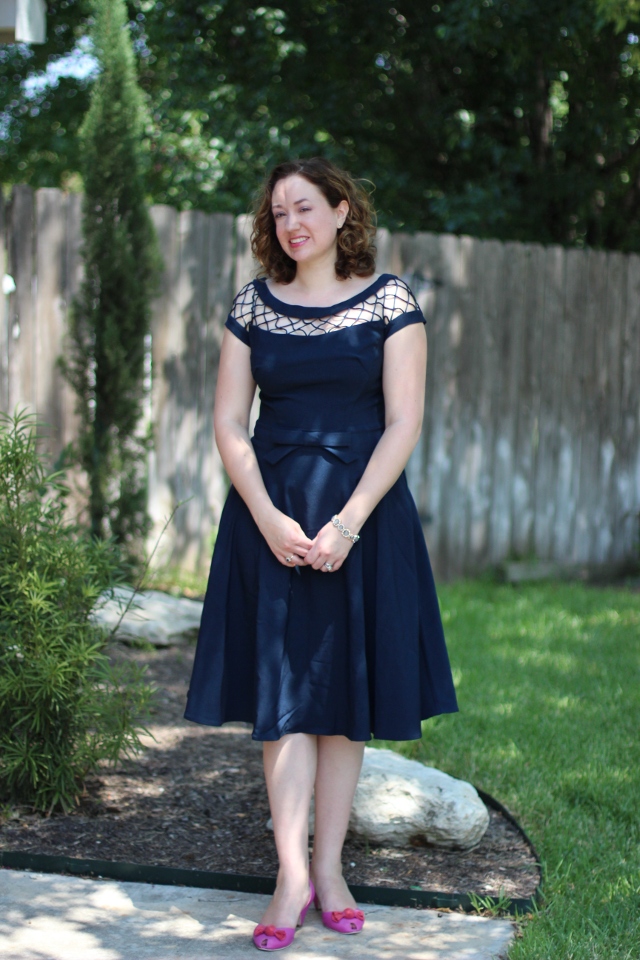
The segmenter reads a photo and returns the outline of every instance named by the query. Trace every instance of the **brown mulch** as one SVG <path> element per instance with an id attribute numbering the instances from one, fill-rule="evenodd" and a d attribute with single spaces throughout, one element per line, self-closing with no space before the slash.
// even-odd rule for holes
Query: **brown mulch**
<path id="1" fill-rule="evenodd" d="M 144 663 L 158 688 L 150 730 L 156 739 L 144 738 L 147 749 L 136 759 L 126 761 L 116 770 L 105 769 L 88 784 L 87 794 L 75 811 L 46 818 L 22 809 L 8 810 L 0 821 L 0 849 L 207 870 L 217 872 L 274 877 L 278 865 L 272 833 L 265 827 L 270 814 L 263 779 L 260 744 L 251 740 L 249 726 L 231 723 L 222 728 L 206 728 L 187 722 L 182 718 L 193 652 L 193 647 L 149 652 L 118 646 L 114 655 Z M 453 852 L 426 847 L 388 848 L 348 838 L 344 848 L 345 877 L 349 883 L 364 885 L 498 896 L 501 892 L 510 898 L 532 897 L 539 881 L 539 871 L 532 852 L 517 830 L 499 813 L 490 810 L 491 823 L 481 843 L 471 851 Z"/>

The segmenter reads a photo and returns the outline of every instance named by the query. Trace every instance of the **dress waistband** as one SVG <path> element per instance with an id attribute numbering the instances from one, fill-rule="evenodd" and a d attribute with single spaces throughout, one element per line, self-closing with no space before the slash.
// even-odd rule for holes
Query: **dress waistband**
<path id="1" fill-rule="evenodd" d="M 319 447 L 327 450 L 347 464 L 355 460 L 364 452 L 371 450 L 383 432 L 384 427 L 374 427 L 356 431 L 311 431 L 263 425 L 258 421 L 255 429 L 254 438 L 273 447 L 263 457 L 270 463 L 276 463 L 290 452 L 299 447 Z"/>

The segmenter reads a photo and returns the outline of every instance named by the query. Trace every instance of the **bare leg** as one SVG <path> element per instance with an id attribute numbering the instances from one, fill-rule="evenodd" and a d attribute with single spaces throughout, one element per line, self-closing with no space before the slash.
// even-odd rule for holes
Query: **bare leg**
<path id="1" fill-rule="evenodd" d="M 317 763 L 317 737 L 305 734 L 287 734 L 277 741 L 263 741 L 263 762 L 279 860 L 279 868 L 275 893 L 261 921 L 265 925 L 274 924 L 279 927 L 295 927 L 301 910 L 309 898 L 308 823 L 309 810 Z"/>
<path id="2" fill-rule="evenodd" d="M 323 911 L 338 911 L 355 906 L 355 902 L 342 875 L 341 855 L 354 795 L 362 763 L 364 743 L 351 741 L 341 736 L 319 736 L 315 788 L 315 831 L 311 872 Z"/>

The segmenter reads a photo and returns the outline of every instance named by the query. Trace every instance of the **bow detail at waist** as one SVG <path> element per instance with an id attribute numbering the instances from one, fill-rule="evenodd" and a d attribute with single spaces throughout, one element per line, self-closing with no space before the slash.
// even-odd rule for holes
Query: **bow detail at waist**
<path id="1" fill-rule="evenodd" d="M 272 447 L 263 454 L 263 458 L 269 463 L 274 464 L 299 447 L 318 447 L 326 450 L 345 463 L 350 463 L 357 459 L 366 451 L 371 451 L 382 431 L 379 427 L 356 433 L 348 431 L 311 431 L 273 427 L 260 428 L 256 423 L 255 439 L 260 443 Z"/>

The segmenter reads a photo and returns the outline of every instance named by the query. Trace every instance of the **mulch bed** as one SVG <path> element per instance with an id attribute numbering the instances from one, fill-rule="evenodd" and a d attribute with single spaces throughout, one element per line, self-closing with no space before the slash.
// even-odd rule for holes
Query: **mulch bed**
<path id="1" fill-rule="evenodd" d="M 249 726 L 235 723 L 218 729 L 201 727 L 182 718 L 193 653 L 193 647 L 149 652 L 117 646 L 114 656 L 143 662 L 158 689 L 150 729 L 156 739 L 145 738 L 148 749 L 136 759 L 128 760 L 115 770 L 106 769 L 88 783 L 87 794 L 73 813 L 46 818 L 21 808 L 9 811 L 0 823 L 0 849 L 270 877 L 274 877 L 278 866 L 273 835 L 266 827 L 269 811 L 264 784 L 260 744 L 251 740 Z M 492 809 L 490 826 L 481 843 L 469 852 L 451 852 L 423 846 L 393 849 L 348 838 L 344 849 L 345 877 L 352 884 L 459 893 L 525 898 L 533 895 L 539 882 L 539 871 L 530 848 L 508 819 Z"/>

